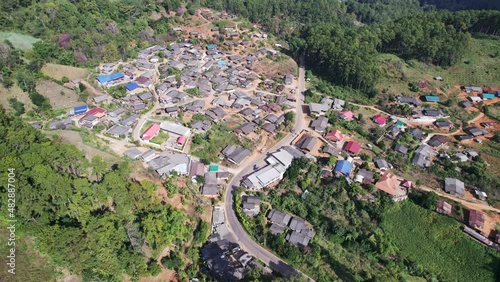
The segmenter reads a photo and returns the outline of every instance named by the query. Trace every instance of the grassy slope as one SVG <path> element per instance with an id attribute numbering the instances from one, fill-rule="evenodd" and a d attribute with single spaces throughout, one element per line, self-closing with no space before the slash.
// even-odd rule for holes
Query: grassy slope
<path id="1" fill-rule="evenodd" d="M 470 238 L 461 231 L 461 225 L 452 219 L 424 209 L 409 201 L 405 201 L 386 212 L 382 225 L 387 235 L 398 247 L 403 255 L 441 277 L 446 281 L 497 281 L 498 276 L 495 272 L 500 262 L 499 255 Z"/>
<path id="2" fill-rule="evenodd" d="M 58 80 L 62 80 L 62 77 L 65 76 L 71 80 L 76 79 L 81 79 L 86 77 L 88 73 L 87 69 L 75 67 L 49 63 L 42 67 L 42 73 L 43 73 L 50 77 Z"/>
<path id="3" fill-rule="evenodd" d="M 445 88 L 455 84 L 500 87 L 500 71 L 497 70 L 500 63 L 500 56 L 494 57 L 495 53 L 500 52 L 500 41 L 493 39 L 472 39 L 470 46 L 463 60 L 455 66 L 445 69 L 439 67 L 427 65 L 414 60 L 405 62 L 396 56 L 388 54 L 383 54 L 379 56 L 382 75 L 377 87 L 380 90 L 386 88 L 393 94 L 408 93 L 408 82 L 416 82 L 420 80 L 426 80 L 431 84 L 431 89 L 444 86 Z M 433 80 L 433 76 L 440 76 L 444 78 L 445 82 L 437 82 Z"/>
<path id="4" fill-rule="evenodd" d="M 59 275 L 47 257 L 40 254 L 34 250 L 33 241 L 29 238 L 25 237 L 21 230 L 16 229 L 16 274 L 14 275 L 7 272 L 9 268 L 7 264 L 7 260 L 6 256 L 9 255 L 9 249 L 12 247 L 7 245 L 6 240 L 9 236 L 9 230 L 5 228 L 7 227 L 6 219 L 1 218 L 0 231 L 0 238 L 2 238 L 2 242 L 0 245 L 0 252 L 2 257 L 0 265 L 0 281 L 24 282 L 47 281 L 55 281 L 55 277 Z M 21 224 L 17 224 L 17 228 L 19 228 Z"/>
<path id="5" fill-rule="evenodd" d="M 5 109 L 11 109 L 10 104 L 8 100 L 10 98 L 17 98 L 20 102 L 24 103 L 26 111 L 30 110 L 34 108 L 34 106 L 26 92 L 25 94 L 17 84 L 14 84 L 9 90 L 5 89 L 1 84 L 0 87 L 0 107 L 2 107 Z"/>
<path id="6" fill-rule="evenodd" d="M 11 32 L 0 32 L 0 42 L 4 42 L 5 40 L 9 40 L 13 45 L 16 48 L 18 48 L 22 50 L 27 50 L 31 49 L 33 44 L 38 41 L 41 40 L 34 37 L 17 33 Z"/>

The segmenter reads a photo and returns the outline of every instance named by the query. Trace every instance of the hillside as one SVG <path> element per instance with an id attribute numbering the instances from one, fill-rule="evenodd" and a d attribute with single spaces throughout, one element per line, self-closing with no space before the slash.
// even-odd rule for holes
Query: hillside
<path id="1" fill-rule="evenodd" d="M 381 92 L 385 89 L 385 92 L 392 95 L 398 95 L 409 91 L 408 84 L 420 81 L 425 81 L 431 86 L 425 90 L 430 93 L 445 92 L 449 90 L 455 85 L 473 85 L 493 87 L 500 87 L 500 72 L 498 71 L 500 63 L 500 39 L 485 37 L 483 38 L 472 38 L 464 56 L 461 61 L 450 67 L 442 67 L 430 64 L 423 63 L 416 60 L 405 61 L 392 54 L 382 54 L 378 56 L 377 61 L 380 67 L 380 78 L 376 85 L 377 90 Z M 444 81 L 437 81 L 433 79 L 438 76 L 442 77 Z"/>
<path id="2" fill-rule="evenodd" d="M 299 270 L 317 281 L 499 281 L 499 254 L 462 233 L 471 209 L 477 208 L 485 214 L 486 225 L 475 229 L 492 240 L 500 233 L 500 174 L 500 105 L 497 93 L 500 89 L 500 5 L 496 1 L 448 0 L 223 0 L 141 0 L 33 1 L 11 0 L 0 3 L 0 169 L 5 172 L 0 179 L 16 184 L 0 188 L 0 203 L 7 210 L 8 198 L 15 198 L 15 208 L 8 206 L 16 221 L 19 260 L 17 281 L 57 280 L 106 281 L 211 281 L 218 278 L 216 271 L 229 265 L 238 269 L 250 281 L 291 281 L 260 270 L 264 264 L 279 272 L 269 252 L 273 252 L 287 268 Z M 236 235 L 230 212 L 259 248 L 245 248 L 244 239 L 207 259 L 201 248 L 226 243 L 224 235 Z M 266 214 L 273 208 L 281 211 L 308 226 L 308 234 L 296 235 L 287 222 L 276 237 Z M 446 193 L 445 177 L 463 181 L 461 196 Z M 242 195 L 258 198 L 255 217 L 245 215 Z M 449 200 L 452 212 L 447 216 L 434 212 L 437 199 Z M 390 188 L 376 186 L 382 177 L 393 174 Z M 307 237 L 306 244 L 290 243 L 290 234 Z M 216 220 L 215 206 L 223 206 L 222 223 Z M 285 160 L 269 155 L 283 145 L 293 152 L 275 151 Z M 398 198 L 386 191 L 394 187 L 405 196 Z M 466 90 L 464 86 L 479 86 L 479 90 Z M 252 173 L 251 186 L 243 187 Z"/>

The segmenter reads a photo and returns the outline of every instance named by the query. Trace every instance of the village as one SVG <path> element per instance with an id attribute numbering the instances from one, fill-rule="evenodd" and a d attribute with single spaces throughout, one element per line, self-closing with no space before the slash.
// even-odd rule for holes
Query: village
<path id="1" fill-rule="evenodd" d="M 464 232 L 488 246 L 499 249 L 500 232 L 495 231 L 495 224 L 500 219 L 499 210 L 488 206 L 486 200 L 488 196 L 480 187 L 467 187 L 461 178 L 440 178 L 439 187 L 428 187 L 411 179 L 410 175 L 384 156 L 391 155 L 409 161 L 415 167 L 430 168 L 437 159 L 449 159 L 453 162 L 475 162 L 479 154 L 477 146 L 491 139 L 494 131 L 500 130 L 498 122 L 481 117 L 463 127 L 447 120 L 448 116 L 437 107 L 440 98 L 434 95 L 398 96 L 392 103 L 411 108 L 408 115 L 397 115 L 337 98 L 323 95 L 313 101 L 307 97 L 304 74 L 296 65 L 273 72 L 265 67 L 273 62 L 285 60 L 281 44 L 270 41 L 267 34 L 246 26 L 240 27 L 236 23 L 201 29 L 194 27 L 175 27 L 179 40 L 164 46 L 156 45 L 141 50 L 133 61 L 102 63 L 92 82 L 101 94 L 91 98 L 89 103 L 74 107 L 67 115 L 48 124 L 50 130 L 70 130 L 75 127 L 93 131 L 98 137 L 108 141 L 112 150 L 132 160 L 142 161 L 145 167 L 163 179 L 175 175 L 199 187 L 199 192 L 214 204 L 212 212 L 212 234 L 201 254 L 215 277 L 223 280 L 242 279 L 249 269 L 257 267 L 272 271 L 252 257 L 252 249 L 242 249 L 227 224 L 230 204 L 224 201 L 234 181 L 246 189 L 241 206 L 246 216 L 253 217 L 260 213 L 261 201 L 254 193 L 270 190 L 281 180 L 295 158 L 305 158 L 322 164 L 321 178 L 342 177 L 350 184 L 356 183 L 371 192 L 364 196 L 367 201 L 373 201 L 375 192 L 385 193 L 395 201 L 405 201 L 411 189 L 434 191 L 442 198 L 436 204 L 436 212 L 450 216 L 457 202 L 467 209 Z M 287 243 L 306 248 L 315 235 L 314 227 L 298 216 L 271 209 L 266 216 L 272 234 L 286 234 Z M 479 103 L 494 103 L 500 98 L 500 89 L 465 86 L 460 89 L 464 98 L 460 103 L 464 111 L 477 108 Z M 373 140 L 360 138 L 345 128 L 359 122 L 367 132 L 381 132 Z M 214 40 L 215 36 L 224 36 L 224 42 Z M 484 214 L 484 206 L 496 214 Z M 83 81 L 75 80 L 70 82 L 76 87 Z M 379 145 L 382 141 L 387 144 L 384 149 Z M 241 174 L 241 183 L 234 179 Z M 34 127 L 43 127 L 38 123 L 32 123 Z M 217 15 L 204 15 L 213 19 Z"/>

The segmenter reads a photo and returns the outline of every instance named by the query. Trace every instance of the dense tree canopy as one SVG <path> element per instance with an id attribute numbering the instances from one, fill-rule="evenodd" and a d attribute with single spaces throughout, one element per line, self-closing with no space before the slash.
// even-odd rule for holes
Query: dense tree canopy
<path id="1" fill-rule="evenodd" d="M 82 273 L 86 281 L 106 280 L 111 281 L 119 280 L 123 271 L 133 277 L 147 276 L 147 268 L 142 249 L 146 247 L 156 252 L 174 244 L 180 247 L 191 238 L 196 222 L 190 222 L 184 213 L 168 205 L 161 205 L 154 191 L 154 186 L 147 182 L 139 183 L 131 181 L 129 177 L 130 170 L 127 163 L 112 165 L 98 156 L 88 161 L 75 146 L 51 141 L 40 132 L 17 119 L 13 119 L 0 110 L 0 158 L 1 180 L 7 184 L 7 170 L 14 167 L 16 178 L 16 208 L 15 213 L 24 233 L 35 237 L 42 252 L 46 253 L 58 265 L 66 267 L 73 273 Z M 0 205 L 7 211 L 7 187 L 0 186 Z"/>

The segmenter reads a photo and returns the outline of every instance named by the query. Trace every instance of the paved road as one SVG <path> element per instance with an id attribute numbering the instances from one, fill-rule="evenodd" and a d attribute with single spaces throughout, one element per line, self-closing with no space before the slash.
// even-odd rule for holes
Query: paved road
<path id="1" fill-rule="evenodd" d="M 234 208 L 234 194 L 243 177 L 252 172 L 254 164 L 258 165 L 263 164 L 267 154 L 262 154 L 258 159 L 250 163 L 245 163 L 241 165 L 242 169 L 235 175 L 229 183 L 224 195 L 224 199 L 226 222 L 229 230 L 236 239 L 241 248 L 245 250 L 255 257 L 262 261 L 274 270 L 280 273 L 286 277 L 289 277 L 300 272 L 289 265 L 270 251 L 252 240 L 250 236 L 246 232 L 238 220 Z M 307 125 L 304 118 L 302 109 L 303 103 L 303 92 L 305 89 L 305 73 L 303 65 L 303 60 L 301 60 L 300 65 L 298 83 L 298 94 L 299 96 L 297 100 L 295 124 L 293 131 L 267 151 L 271 152 L 275 151 L 281 147 L 290 144 L 296 134 L 302 131 Z M 313 281 L 310 277 L 309 280 Z"/>

